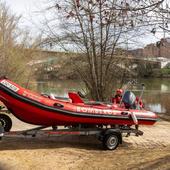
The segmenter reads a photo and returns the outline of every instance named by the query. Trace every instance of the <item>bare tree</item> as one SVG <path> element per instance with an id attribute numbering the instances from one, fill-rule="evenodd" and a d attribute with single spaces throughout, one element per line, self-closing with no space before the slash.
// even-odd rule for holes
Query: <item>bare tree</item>
<path id="1" fill-rule="evenodd" d="M 47 42 L 61 46 L 66 50 L 75 50 L 81 57 L 79 57 L 79 61 L 74 60 L 75 68 L 77 72 L 85 84 L 90 94 L 93 99 L 103 101 L 110 95 L 114 78 L 118 77 L 120 80 L 123 75 L 128 72 L 127 62 L 126 57 L 128 60 L 128 55 L 126 51 L 121 48 L 125 48 L 125 44 L 129 43 L 133 43 L 135 37 L 143 35 L 147 32 L 153 32 L 154 27 L 163 24 L 163 19 L 157 16 L 163 11 L 162 6 L 164 0 L 147 0 L 149 1 L 141 0 L 97 0 L 68 0 L 62 1 L 55 0 L 48 9 L 54 12 L 53 18 L 52 18 L 46 22 L 46 33 L 48 36 Z M 56 32 L 60 30 L 59 34 Z"/>
<path id="2" fill-rule="evenodd" d="M 16 81 L 20 81 L 24 82 L 26 77 L 31 73 L 28 72 L 32 71 L 28 68 L 26 68 L 27 64 L 35 54 L 35 50 L 37 46 L 37 40 L 31 40 L 29 34 L 22 29 L 19 28 L 19 24 L 21 17 L 11 13 L 10 9 L 4 3 L 0 3 L 0 61 L 1 65 L 0 70 L 0 76 L 4 76 L 4 75 Z"/>

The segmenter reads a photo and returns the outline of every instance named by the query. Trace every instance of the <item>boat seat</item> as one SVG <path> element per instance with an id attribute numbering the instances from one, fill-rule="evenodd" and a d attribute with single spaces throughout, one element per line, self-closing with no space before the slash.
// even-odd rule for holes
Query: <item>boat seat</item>
<path id="1" fill-rule="evenodd" d="M 84 103 L 84 102 L 77 93 L 73 92 L 69 92 L 68 95 L 69 97 L 72 101 L 72 103 Z"/>

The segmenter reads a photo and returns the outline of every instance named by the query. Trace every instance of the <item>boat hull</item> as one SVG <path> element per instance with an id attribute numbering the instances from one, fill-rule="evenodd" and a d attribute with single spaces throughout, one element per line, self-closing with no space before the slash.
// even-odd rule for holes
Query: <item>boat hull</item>
<path id="1" fill-rule="evenodd" d="M 7 79 L 2 79 L 0 82 L 0 99 L 13 114 L 15 116 L 22 121 L 30 124 L 39 125 L 49 126 L 64 125 L 89 124 L 102 125 L 116 125 L 114 124 L 123 125 L 131 125 L 135 124 L 131 116 L 131 112 L 135 113 L 138 120 L 138 124 L 149 125 L 153 125 L 157 120 L 156 114 L 144 110 L 140 111 L 136 110 L 129 110 L 120 108 L 114 109 L 110 106 L 109 107 L 105 105 L 100 106 L 94 105 L 93 106 L 84 104 L 75 104 L 58 100 L 54 100 L 46 98 L 21 87 Z M 8 85 L 12 85 L 11 87 Z M 57 102 L 57 107 L 56 105 Z"/>

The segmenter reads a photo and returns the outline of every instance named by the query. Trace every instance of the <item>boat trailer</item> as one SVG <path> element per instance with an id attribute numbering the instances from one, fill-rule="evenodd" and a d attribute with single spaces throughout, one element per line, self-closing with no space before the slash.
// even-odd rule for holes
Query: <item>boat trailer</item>
<path id="1" fill-rule="evenodd" d="M 91 135 L 92 136 L 96 136 L 98 140 L 99 140 L 102 142 L 104 149 L 111 150 L 113 150 L 117 148 L 119 144 L 122 144 L 122 138 L 123 136 L 127 137 L 131 135 L 139 136 L 143 135 L 143 132 L 139 130 L 137 126 L 134 127 L 136 128 L 127 127 L 129 126 L 115 127 L 111 127 L 107 128 L 107 126 L 104 128 L 84 128 L 80 125 L 77 127 L 65 127 L 61 129 L 58 129 L 57 127 L 50 129 L 46 126 L 42 126 L 31 129 L 20 131 L 16 131 L 4 132 L 4 130 L 2 126 L 0 126 L 0 139 L 2 139 L 4 137 L 28 137 L 32 138 L 39 137 L 55 137 L 67 135 L 78 136 L 87 136 Z"/>
<path id="2" fill-rule="evenodd" d="M 62 127 L 64 126 L 41 126 L 34 128 L 26 130 L 18 131 L 10 131 L 12 127 L 12 119 L 7 115 L 11 113 L 6 109 L 0 111 L 0 140 L 1 140 L 6 137 L 17 137 L 21 138 L 23 137 L 27 138 L 44 137 L 55 137 L 67 135 L 78 136 L 95 136 L 99 140 L 102 142 L 104 149 L 111 150 L 113 150 L 117 148 L 119 144 L 122 144 L 122 138 L 125 137 L 129 137 L 130 135 L 141 136 L 143 135 L 143 132 L 139 130 L 139 127 L 137 119 L 135 115 L 133 114 L 131 115 L 134 122 L 135 124 L 133 129 L 132 127 L 125 125 L 112 125 L 114 126 L 106 125 L 97 125 L 92 127 L 89 125 L 80 124 L 78 125 L 68 126 Z"/>

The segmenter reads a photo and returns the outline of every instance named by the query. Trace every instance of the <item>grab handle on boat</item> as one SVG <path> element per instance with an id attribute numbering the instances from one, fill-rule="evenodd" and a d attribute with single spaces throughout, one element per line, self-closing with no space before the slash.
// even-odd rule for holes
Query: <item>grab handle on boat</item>
<path id="1" fill-rule="evenodd" d="M 136 113 L 131 112 L 131 114 L 130 114 L 132 118 L 134 123 L 136 124 L 134 125 L 138 125 L 138 120 L 135 114 Z"/>
<path id="2" fill-rule="evenodd" d="M 64 106 L 62 104 L 58 103 L 54 103 L 54 105 L 52 106 L 59 108 L 63 108 Z"/>

